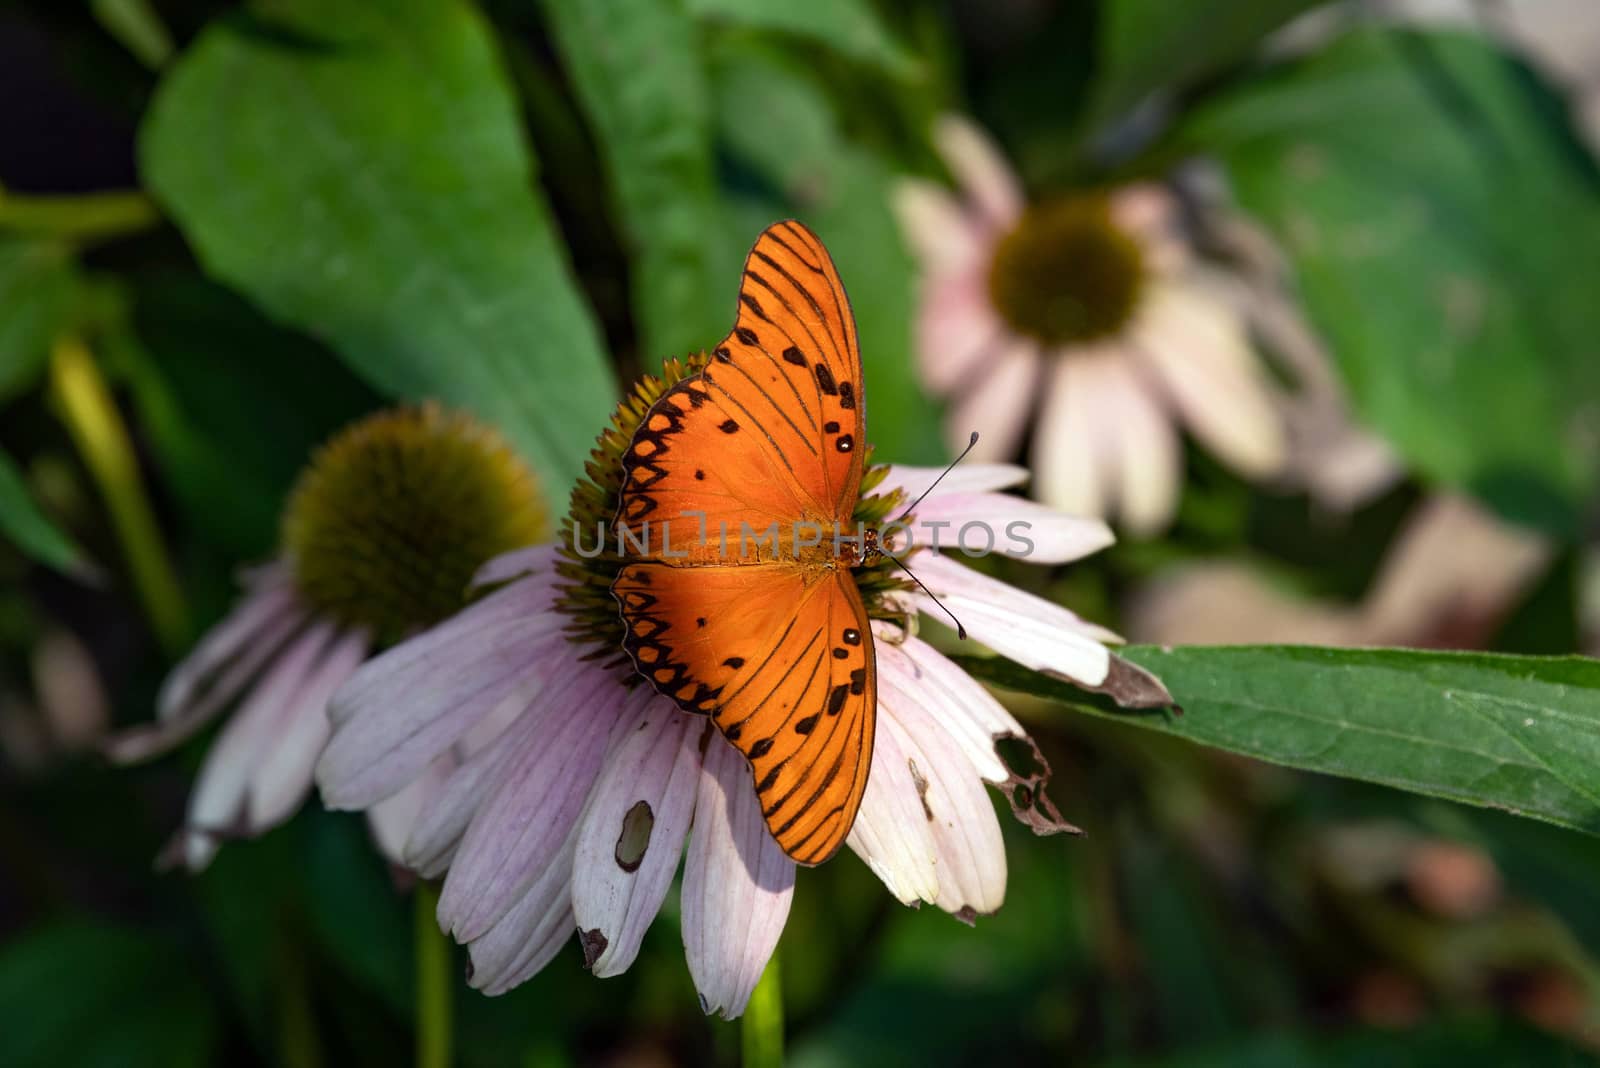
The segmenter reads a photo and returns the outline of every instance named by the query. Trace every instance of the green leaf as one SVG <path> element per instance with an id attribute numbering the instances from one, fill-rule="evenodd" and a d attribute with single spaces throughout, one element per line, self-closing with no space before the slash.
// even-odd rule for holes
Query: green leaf
<path id="1" fill-rule="evenodd" d="M 871 5 L 863 0 L 811 0 L 805 3 L 795 3 L 790 0 L 686 0 L 690 14 L 705 20 L 785 32 L 813 39 L 861 61 L 873 64 L 895 75 L 907 75 L 916 69 L 915 60 L 882 24 Z"/>
<path id="2" fill-rule="evenodd" d="M 217 1028 L 215 1008 L 189 961 L 175 947 L 148 933 L 76 920 L 39 929 L 10 944 L 0 956 L 0 1033 L 4 1033 L 5 1062 L 18 1068 L 56 1066 L 198 1066 L 210 1064 Z"/>
<path id="3" fill-rule="evenodd" d="M 1265 35 L 1323 0 L 1234 0 L 1221 4 L 1175 4 L 1168 0 L 1109 0 L 1101 5 L 1097 75 L 1091 98 L 1090 120 L 1094 124 L 1113 119 L 1159 88 L 1180 88 L 1247 55 Z"/>
<path id="4" fill-rule="evenodd" d="M 825 94 L 813 79 L 774 57 L 744 47 L 719 51 L 714 68 L 719 136 L 730 154 L 778 190 L 790 211 L 819 234 L 835 260 L 856 316 L 867 391 L 868 428 L 878 461 L 936 463 L 943 454 L 937 417 L 918 385 L 911 356 L 911 323 L 913 319 L 913 267 L 888 204 L 892 170 L 881 160 L 844 139 Z M 737 251 L 741 258 L 756 235 L 750 233 Z"/>
<path id="5" fill-rule="evenodd" d="M 545 0 L 544 6 L 562 59 L 600 146 L 624 237 L 633 263 L 634 306 L 647 369 L 665 358 L 711 348 L 728 332 L 733 322 L 738 275 L 718 275 L 713 266 L 719 224 L 713 170 L 709 90 L 699 50 L 697 28 L 674 0 Z"/>
<path id="6" fill-rule="evenodd" d="M 1320 55 L 1237 90 L 1200 113 L 1183 132 L 1186 145 L 1220 154 L 1243 204 L 1277 232 L 1293 262 L 1309 313 L 1330 342 L 1362 415 L 1428 477 L 1475 492 L 1511 518 L 1570 534 L 1600 477 L 1600 438 L 1594 432 L 1600 373 L 1592 342 L 1600 333 L 1600 303 L 1593 301 L 1591 251 L 1600 245 L 1600 188 L 1592 163 L 1571 139 L 1559 101 L 1521 66 L 1469 36 L 1372 31 L 1348 35 Z"/>
<path id="7" fill-rule="evenodd" d="M 65 573 L 82 575 L 86 566 L 84 557 L 76 544 L 41 511 L 30 493 L 22 474 L 8 455 L 0 451 L 0 532 L 31 558 Z"/>
<path id="8" fill-rule="evenodd" d="M 31 387 L 43 369 L 53 337 L 72 315 L 78 290 L 76 273 L 69 247 L 58 242 L 0 236 L 0 360 L 0 401 Z"/>
<path id="9" fill-rule="evenodd" d="M 162 83 L 141 137 L 144 176 L 215 275 L 244 291 L 274 316 L 329 342 L 351 366 L 381 390 L 403 397 L 436 396 L 498 424 L 543 474 L 551 507 L 564 508 L 567 491 L 617 396 L 596 326 L 577 292 L 546 206 L 536 192 L 532 163 L 493 40 L 481 18 L 468 5 L 429 0 L 398 3 L 294 0 L 271 6 L 272 20 L 233 18 L 208 28 Z"/>
<path id="10" fill-rule="evenodd" d="M 1580 657 L 1551 658 L 1398 650 L 1356 650 L 1285 646 L 1129 648 L 1122 655 L 1160 676 L 1185 714 L 1123 714 L 1087 692 L 997 659 L 963 658 L 963 664 L 974 676 L 1004 687 L 1073 704 L 1087 712 L 1277 764 L 1366 781 L 1535 818 L 1600 835 L 1600 661 Z"/>

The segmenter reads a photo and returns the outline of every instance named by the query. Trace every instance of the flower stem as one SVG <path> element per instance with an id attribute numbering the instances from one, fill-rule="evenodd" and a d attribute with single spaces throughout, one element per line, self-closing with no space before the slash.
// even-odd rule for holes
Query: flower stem
<path id="1" fill-rule="evenodd" d="M 775 952 L 751 996 L 741 1021 L 741 1052 L 743 1068 L 780 1068 L 784 1060 L 784 1024 L 779 959 Z"/>
<path id="2" fill-rule="evenodd" d="M 53 346 L 50 366 L 51 386 L 63 420 L 100 491 L 125 554 L 131 578 L 160 643 L 170 655 L 182 650 L 189 631 L 187 604 L 167 555 L 136 461 L 132 443 L 109 390 L 89 350 L 81 340 L 70 335 L 59 338 Z"/>
<path id="3" fill-rule="evenodd" d="M 452 1059 L 452 991 L 453 975 L 449 945 L 436 920 L 439 891 L 429 883 L 418 884 L 414 896 L 414 932 L 416 977 L 417 1051 L 417 1068 L 448 1068 Z"/>
<path id="4" fill-rule="evenodd" d="M 63 238 L 78 241 L 113 238 L 149 229 L 159 224 L 161 217 L 153 202 L 143 193 L 135 190 L 71 195 L 38 195 L 18 194 L 0 188 L 0 228 L 34 235 Z"/>

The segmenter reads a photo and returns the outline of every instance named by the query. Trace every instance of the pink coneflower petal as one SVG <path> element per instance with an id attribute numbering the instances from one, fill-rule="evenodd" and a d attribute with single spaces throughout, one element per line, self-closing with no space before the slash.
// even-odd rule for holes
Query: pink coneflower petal
<path id="1" fill-rule="evenodd" d="M 470 945 L 470 985 L 493 997 L 502 994 L 530 978 L 553 960 L 572 937 L 574 926 L 570 892 L 577 830 L 575 826 L 513 906 L 481 937 Z"/>
<path id="2" fill-rule="evenodd" d="M 939 892 L 933 904 L 969 920 L 973 915 L 993 913 L 1003 903 L 1006 881 L 1006 865 L 1003 840 L 993 805 L 973 766 L 940 722 L 926 712 L 915 696 L 891 689 L 889 702 L 880 702 L 880 727 L 896 734 L 914 784 L 924 820 L 931 831 L 936 852 Z"/>
<path id="3" fill-rule="evenodd" d="M 268 669 L 245 703 L 230 719 L 207 754 L 188 806 L 186 861 L 192 869 L 201 867 L 210 860 L 221 838 L 241 833 L 247 794 L 262 751 L 283 726 L 285 710 L 293 708 L 301 691 L 305 688 L 316 661 L 336 635 L 332 626 L 318 622 L 295 641 Z"/>
<path id="4" fill-rule="evenodd" d="M 1097 409 L 1097 391 L 1106 357 L 1076 352 L 1061 355 L 1048 376 L 1033 451 L 1034 486 L 1036 494 L 1051 506 L 1073 515 L 1094 516 L 1106 514 L 1110 491 L 1105 477 L 1103 456 L 1111 446 L 1109 435 L 1115 431 L 1102 426 L 1102 412 Z"/>
<path id="5" fill-rule="evenodd" d="M 1104 681 L 1110 666 L 1109 654 L 1102 641 L 1119 641 L 1113 633 L 1080 619 L 1064 608 L 978 573 L 938 554 L 922 553 L 916 559 L 917 574 L 980 643 L 1032 670 L 1056 673 L 1093 687 Z M 942 612 L 925 594 L 917 593 L 916 600 L 923 611 L 933 617 L 942 617 Z"/>
<path id="6" fill-rule="evenodd" d="M 1165 528 L 1171 520 L 1180 496 L 1182 459 L 1180 442 L 1167 412 L 1162 409 L 1151 387 L 1140 378 L 1131 360 L 1123 360 L 1106 367 L 1102 383 L 1104 410 L 1113 417 L 1111 431 L 1116 442 L 1109 472 L 1105 473 L 1114 493 L 1117 512 L 1132 534 L 1150 535 Z"/>
<path id="7" fill-rule="evenodd" d="M 907 505 L 922 495 L 938 480 L 938 495 L 949 493 L 982 493 L 1000 490 L 1020 485 L 1029 479 L 1028 469 L 1013 464 L 965 462 L 952 468 L 900 465 L 892 466 L 876 491 L 883 494 L 899 489 Z"/>
<path id="8" fill-rule="evenodd" d="M 1023 214 L 1024 198 L 1020 184 L 995 145 L 978 126 L 958 116 L 946 115 L 936 121 L 933 131 L 933 141 L 941 156 L 969 199 L 979 208 L 986 222 L 993 228 L 1002 230 L 1010 227 Z"/>
<path id="9" fill-rule="evenodd" d="M 474 587 L 493 585 L 513 579 L 528 573 L 538 573 L 553 578 L 553 568 L 558 559 L 558 547 L 553 544 L 542 544 L 502 554 L 485 563 L 475 574 L 472 581 Z"/>
<path id="10" fill-rule="evenodd" d="M 335 696 L 328 711 L 336 729 L 316 770 L 325 803 L 334 808 L 363 808 L 393 794 L 420 775 L 426 765 L 502 701 L 524 701 L 566 667 L 565 656 L 542 655 L 542 651 L 568 650 L 559 633 L 567 618 L 551 610 L 553 588 L 544 576 L 532 576 L 498 591 L 439 626 L 374 658 L 363 666 Z"/>
<path id="11" fill-rule="evenodd" d="M 919 370 L 926 385 L 937 393 L 948 393 L 979 376 L 985 366 L 1011 337 L 991 307 L 982 277 L 958 275 L 928 279 L 923 282 L 921 304 L 916 323 Z"/>
<path id="12" fill-rule="evenodd" d="M 393 865 L 405 864 L 404 852 L 407 841 L 421 818 L 432 810 L 432 806 L 458 762 L 452 753 L 445 753 L 430 763 L 424 773 L 401 791 L 374 805 L 367 811 L 369 830 L 378 849 Z"/>
<path id="13" fill-rule="evenodd" d="M 960 746 L 979 776 L 990 783 L 1004 783 L 1010 774 L 995 748 L 996 737 L 1021 737 L 1025 731 L 989 692 L 929 644 L 913 636 L 897 641 L 890 625 L 879 623 L 874 629 L 880 640 L 875 647 L 880 683 L 915 698 Z"/>
<path id="14" fill-rule="evenodd" d="M 891 204 L 912 251 L 925 271 L 933 276 L 946 277 L 956 274 L 981 277 L 985 258 L 993 238 L 967 214 L 960 202 L 942 187 L 923 179 L 906 179 L 897 183 L 891 194 Z"/>
<path id="15" fill-rule="evenodd" d="M 516 751 L 467 827 L 440 896 L 439 919 L 459 940 L 469 942 L 481 936 L 510 908 L 552 858 L 577 819 L 602 763 L 609 738 L 619 719 L 620 707 L 607 706 L 602 696 L 619 688 L 615 672 L 590 662 L 575 667 L 571 673 L 581 681 L 563 699 L 547 701 L 537 743 Z"/>
<path id="16" fill-rule="evenodd" d="M 1113 223 L 1136 240 L 1140 246 L 1146 269 L 1158 274 L 1174 274 L 1193 262 L 1189 246 L 1181 232 L 1178 201 L 1163 187 L 1154 183 L 1142 182 L 1117 189 L 1108 200 Z"/>
<path id="17" fill-rule="evenodd" d="M 290 638 L 303 629 L 311 616 L 297 605 L 291 604 L 271 616 L 236 655 L 219 665 L 201 693 L 185 695 L 181 703 L 174 703 L 155 723 L 126 730 L 110 739 L 105 746 L 108 757 L 117 762 L 136 762 L 171 749 L 195 734 L 213 720 L 221 711 L 242 694 L 268 663 L 278 656 Z"/>
<path id="18" fill-rule="evenodd" d="M 794 888 L 795 864 L 782 851 L 766 828 L 745 759 L 717 734 L 707 746 L 696 803 L 694 827 L 689 842 L 682 886 L 682 928 L 688 965 L 704 1012 L 734 1019 L 743 1011 L 778 942 L 789 911 Z"/>
<path id="19" fill-rule="evenodd" d="M 1016 452 L 1024 434 L 1042 359 L 1036 345 L 1026 339 L 1008 339 L 996 351 L 987 374 L 953 400 L 946 421 L 946 436 L 950 448 L 956 452 L 966 447 L 971 432 L 977 431 L 981 438 L 968 457 L 977 463 L 1004 460 Z"/>
<path id="20" fill-rule="evenodd" d="M 215 625 L 164 681 L 157 697 L 157 717 L 161 720 L 171 719 L 196 701 L 202 686 L 216 677 L 217 672 L 242 653 L 247 654 L 253 648 L 259 648 L 261 636 L 290 617 L 303 618 L 303 610 L 296 604 L 282 566 L 270 565 L 258 572 L 258 577 L 250 590 L 220 623 Z M 226 696 L 215 703 L 218 708 L 228 700 Z"/>
<path id="21" fill-rule="evenodd" d="M 352 674 L 368 653 L 369 641 L 364 632 L 350 632 L 338 638 L 315 667 L 276 731 L 251 781 L 246 812 L 252 831 L 276 825 L 294 813 L 311 789 L 315 764 L 331 728 L 325 711 L 329 698 Z"/>
<path id="22" fill-rule="evenodd" d="M 611 976 L 625 971 L 636 957 L 645 932 L 656 915 L 675 875 L 692 818 L 701 775 L 701 745 L 709 725 L 704 718 L 687 716 L 666 700 L 658 697 L 647 702 L 637 725 L 627 723 L 616 747 L 611 751 L 579 826 L 571 902 L 588 964 L 596 976 Z"/>
<path id="23" fill-rule="evenodd" d="M 869 777 L 858 815 L 846 842 L 899 901 L 908 905 L 937 900 L 940 886 L 935 843 L 898 729 L 886 729 L 880 716 Z M 880 673 L 880 712 L 886 702 L 900 702 L 915 699 L 897 690 L 897 681 Z"/>
<path id="24" fill-rule="evenodd" d="M 1156 371 L 1188 426 L 1217 456 L 1245 475 L 1260 477 L 1279 469 L 1287 452 L 1281 421 L 1258 374 L 1242 324 L 1203 298 L 1172 284 L 1153 287 L 1132 331 L 1139 351 Z"/>
<path id="25" fill-rule="evenodd" d="M 916 509 L 913 533 L 916 545 L 932 547 L 935 534 L 939 535 L 939 545 L 953 552 L 964 546 L 969 552 L 979 552 L 991 539 L 994 552 L 1041 564 L 1065 563 L 1083 558 L 1112 544 L 1115 537 L 1103 521 L 1072 516 L 1014 495 L 991 493 L 934 493 Z M 969 523 L 975 526 L 969 537 L 961 537 L 961 532 Z"/>

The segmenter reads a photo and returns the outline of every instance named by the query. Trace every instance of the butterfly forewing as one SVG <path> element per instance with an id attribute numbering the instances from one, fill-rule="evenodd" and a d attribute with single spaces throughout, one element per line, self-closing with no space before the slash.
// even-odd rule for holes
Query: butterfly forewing
<path id="1" fill-rule="evenodd" d="M 875 665 L 869 621 L 850 570 L 822 549 L 798 559 L 799 524 L 813 524 L 825 544 L 837 527 L 849 534 L 862 476 L 864 398 L 854 322 L 842 284 L 821 242 L 801 224 L 785 221 L 765 230 L 745 262 L 735 329 L 713 352 L 705 369 L 668 390 L 646 414 L 627 450 L 616 522 L 633 531 L 628 563 L 612 586 L 627 632 L 626 647 L 639 673 L 688 712 L 711 714 L 727 739 L 747 756 L 769 828 L 786 853 L 803 864 L 830 857 L 850 832 L 870 768 L 876 709 Z"/>

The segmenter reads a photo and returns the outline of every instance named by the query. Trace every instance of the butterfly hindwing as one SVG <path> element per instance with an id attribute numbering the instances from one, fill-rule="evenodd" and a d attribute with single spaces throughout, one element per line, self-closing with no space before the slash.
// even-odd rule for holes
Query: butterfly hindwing
<path id="1" fill-rule="evenodd" d="M 711 715 L 726 738 L 749 759 L 759 800 L 770 831 L 786 853 L 802 864 L 820 863 L 835 852 L 852 827 L 870 770 L 876 711 L 876 676 L 870 622 L 849 571 L 807 571 L 786 563 L 729 568 L 685 568 L 644 561 L 626 565 L 612 586 L 629 631 L 627 646 L 640 672 L 687 711 Z"/>

